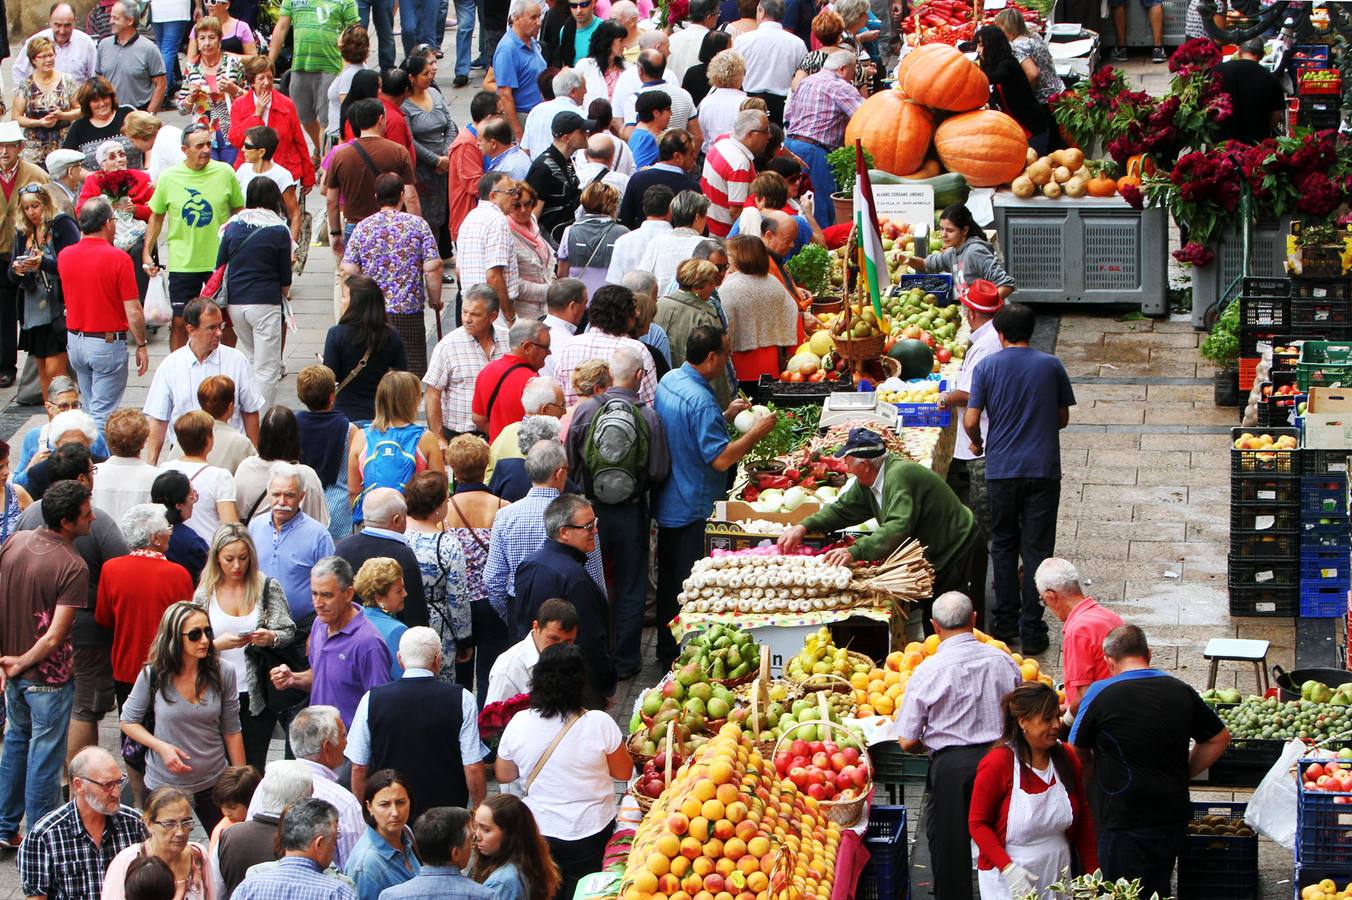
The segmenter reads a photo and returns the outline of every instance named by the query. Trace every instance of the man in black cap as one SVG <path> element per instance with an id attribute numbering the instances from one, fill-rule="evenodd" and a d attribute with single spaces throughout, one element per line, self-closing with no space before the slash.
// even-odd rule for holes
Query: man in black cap
<path id="1" fill-rule="evenodd" d="M 846 460 L 847 471 L 857 479 L 835 502 L 782 533 L 777 543 L 784 552 L 794 551 L 806 533 L 825 533 L 877 519 L 877 529 L 858 538 L 850 547 L 831 550 L 823 558 L 828 564 L 845 565 L 857 561 L 882 561 L 907 538 L 914 538 L 925 547 L 925 556 L 935 568 L 934 596 L 953 590 L 969 593 L 971 579 L 984 580 L 984 572 L 976 572 L 973 558 L 983 539 L 973 515 L 941 477 L 928 468 L 897 455 L 889 455 L 879 434 L 860 426 L 851 430 L 846 443 L 835 455 Z M 932 628 L 927 602 L 924 623 L 927 634 Z"/>
<path id="2" fill-rule="evenodd" d="M 571 159 L 573 153 L 584 148 L 587 140 L 586 119 L 574 112 L 565 111 L 557 114 L 552 123 L 553 143 L 533 161 L 525 181 L 535 190 L 543 204 L 539 217 L 540 228 L 550 242 L 556 246 L 564 228 L 574 221 L 574 213 L 580 201 L 581 187 Z"/>

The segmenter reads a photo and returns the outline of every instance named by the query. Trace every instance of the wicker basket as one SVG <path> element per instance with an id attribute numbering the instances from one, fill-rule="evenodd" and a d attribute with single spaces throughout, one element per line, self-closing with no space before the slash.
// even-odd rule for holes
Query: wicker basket
<path id="1" fill-rule="evenodd" d="M 863 338 L 847 338 L 843 335 L 836 337 L 835 342 L 836 349 L 841 355 L 854 360 L 865 360 L 878 358 L 882 356 L 885 343 L 885 335 L 879 334 Z"/>
<path id="2" fill-rule="evenodd" d="M 868 767 L 869 781 L 855 798 L 818 801 L 818 805 L 823 809 L 830 820 L 835 822 L 843 828 L 853 827 L 862 819 L 873 785 L 873 768 L 871 759 L 865 747 L 861 747 L 860 755 Z M 827 728 L 831 730 L 848 731 L 844 725 L 830 721 L 797 722 L 784 732 L 776 743 L 771 754 L 771 759 L 778 755 L 781 747 L 791 736 L 793 732 L 808 725 Z"/>

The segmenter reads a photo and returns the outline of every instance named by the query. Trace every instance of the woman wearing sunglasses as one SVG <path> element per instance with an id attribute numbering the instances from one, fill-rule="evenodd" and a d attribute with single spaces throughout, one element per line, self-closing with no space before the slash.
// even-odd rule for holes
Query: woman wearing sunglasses
<path id="1" fill-rule="evenodd" d="M 233 667 L 222 667 L 207 609 L 197 603 L 184 601 L 173 604 L 164 613 L 150 651 L 148 664 L 142 669 L 120 714 L 122 734 L 147 748 L 145 781 L 147 788 L 175 787 L 190 795 L 198 818 L 209 834 L 223 816 L 212 797 L 212 787 L 228 765 L 245 765 L 237 680 Z M 174 819 L 187 819 L 186 811 Z"/>
<path id="2" fill-rule="evenodd" d="M 175 888 L 173 900 L 215 900 L 214 873 L 205 847 L 189 840 L 193 822 L 190 794 L 176 787 L 161 787 L 150 794 L 142 814 L 148 838 L 121 851 L 110 863 L 105 876 L 101 896 L 107 900 L 125 900 L 127 873 L 133 862 L 144 857 L 154 857 L 165 863 L 173 874 Z"/>

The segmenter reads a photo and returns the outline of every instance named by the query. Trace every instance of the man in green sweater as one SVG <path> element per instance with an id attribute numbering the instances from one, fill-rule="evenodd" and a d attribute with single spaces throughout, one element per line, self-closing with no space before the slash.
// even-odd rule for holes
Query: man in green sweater
<path id="1" fill-rule="evenodd" d="M 866 428 L 853 428 L 836 457 L 845 459 L 847 470 L 856 480 L 835 502 L 782 533 L 777 543 L 784 552 L 793 552 L 807 532 L 827 533 L 877 518 L 878 526 L 873 532 L 858 538 L 850 547 L 831 550 L 822 558 L 829 563 L 846 565 L 856 561 L 881 562 L 909 537 L 924 545 L 925 555 L 935 569 L 933 597 L 954 589 L 972 597 L 980 621 L 984 613 L 985 565 L 978 566 L 973 553 L 983 540 L 973 515 L 941 477 L 926 467 L 897 456 L 889 456 L 880 435 Z M 925 602 L 925 624 L 929 628 L 929 601 Z"/>

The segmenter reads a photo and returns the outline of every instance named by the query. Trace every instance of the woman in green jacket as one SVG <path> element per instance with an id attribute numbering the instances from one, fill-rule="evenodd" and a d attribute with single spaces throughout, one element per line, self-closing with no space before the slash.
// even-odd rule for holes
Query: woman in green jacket
<path id="1" fill-rule="evenodd" d="M 665 330 L 670 342 L 672 368 L 684 365 L 686 345 L 690 333 L 698 326 L 707 325 L 721 328 L 725 327 L 718 310 L 711 299 L 718 285 L 719 273 L 717 266 L 707 260 L 689 259 L 679 264 L 676 274 L 678 290 L 659 299 L 654 322 Z M 725 371 L 710 383 L 721 409 L 726 408 L 732 401 L 732 386 Z"/>

